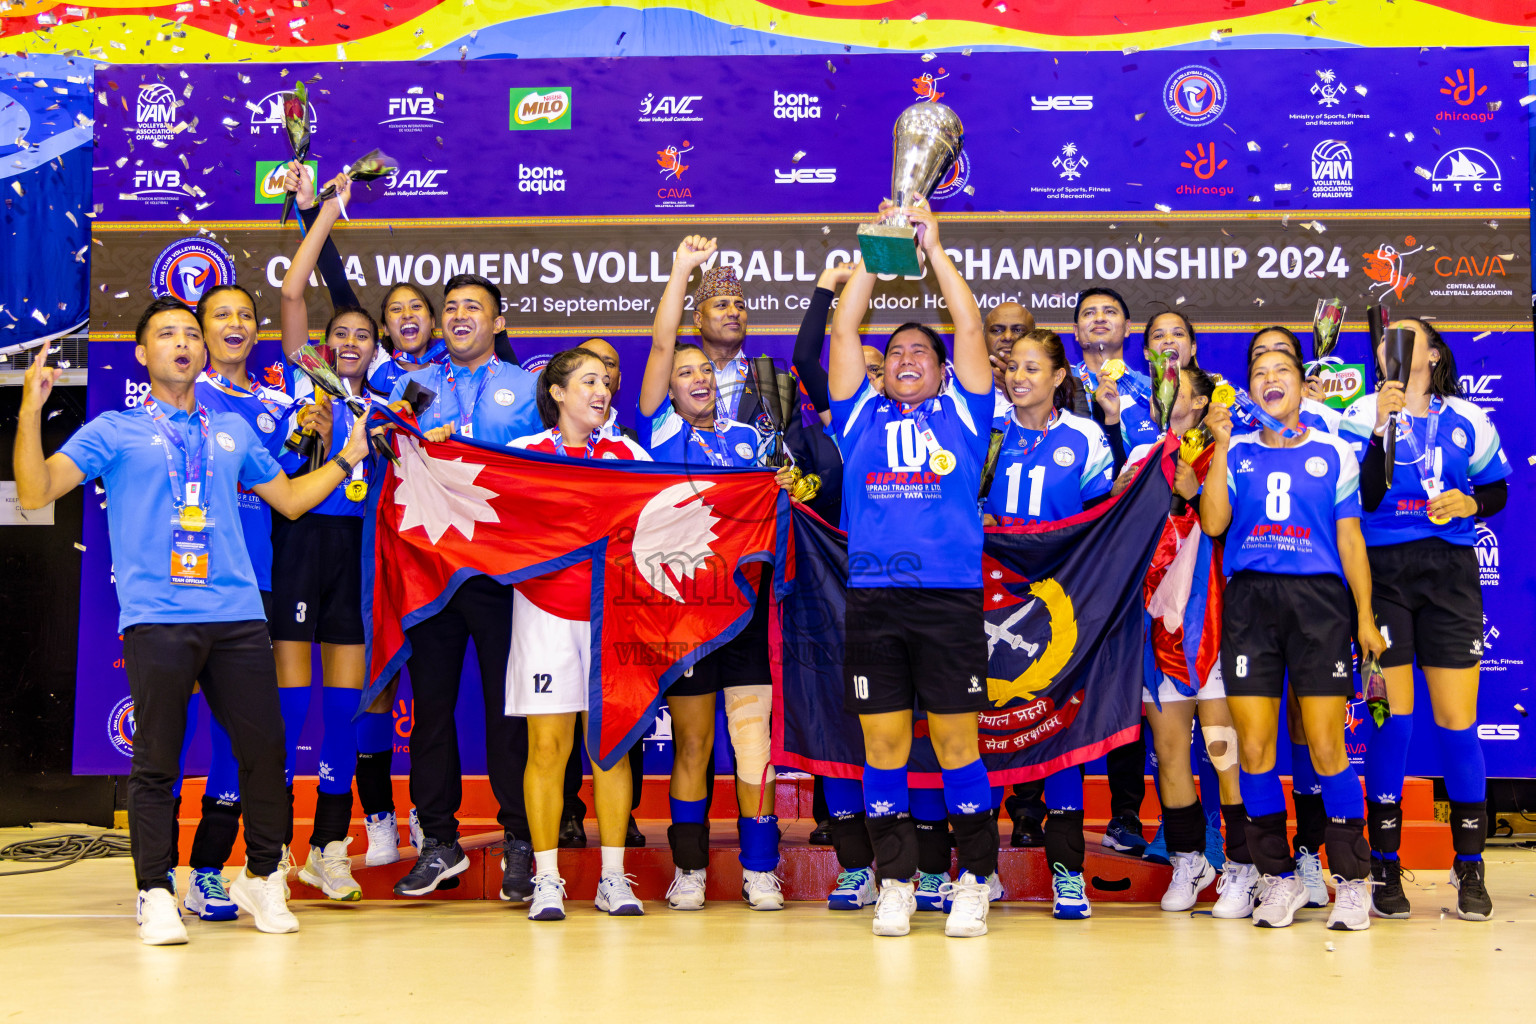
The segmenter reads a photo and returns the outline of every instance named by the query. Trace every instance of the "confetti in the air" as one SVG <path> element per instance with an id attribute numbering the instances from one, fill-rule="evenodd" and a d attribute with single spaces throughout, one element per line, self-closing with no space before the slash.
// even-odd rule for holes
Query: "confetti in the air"
<path id="1" fill-rule="evenodd" d="M 1255 141 L 1249 141 L 1246 146 L 1250 152 L 1259 152 L 1261 148 L 1259 144 Z"/>
<path id="2" fill-rule="evenodd" d="M 928 19 L 927 13 L 920 13 L 915 15 L 910 19 L 913 24 L 920 24 Z"/>
<path id="3" fill-rule="evenodd" d="M 1167 205 L 1163 204 L 1155 204 L 1156 209 L 1162 212 L 1171 212 L 1171 207 Z"/>

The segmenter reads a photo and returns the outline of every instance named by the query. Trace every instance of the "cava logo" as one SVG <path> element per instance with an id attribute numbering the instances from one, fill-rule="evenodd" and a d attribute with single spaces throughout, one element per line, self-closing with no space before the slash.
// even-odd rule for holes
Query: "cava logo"
<path id="1" fill-rule="evenodd" d="M 776 90 L 773 94 L 774 114 L 775 119 L 801 120 L 806 119 L 820 119 L 822 115 L 818 96 L 800 93 L 782 93 Z"/>
<path id="2" fill-rule="evenodd" d="M 1436 163 L 1431 176 L 1432 192 L 1440 193 L 1449 185 L 1452 192 L 1500 192 L 1502 188 L 1501 174 L 1495 160 L 1483 151 L 1472 147 L 1461 147 L 1444 154 Z"/>
<path id="3" fill-rule="evenodd" d="M 443 168 L 425 169 L 415 169 L 396 168 L 386 179 L 385 194 L 393 196 L 410 196 L 423 197 L 446 196 L 448 192 L 444 180 L 449 170 Z"/>
<path id="4" fill-rule="evenodd" d="M 938 102 L 946 94 L 938 88 L 939 82 L 948 77 L 946 70 L 942 67 L 935 73 L 925 72 L 912 80 L 912 86 L 920 101 Z"/>
<path id="5" fill-rule="evenodd" d="M 775 184 L 782 185 L 805 184 L 827 184 L 836 183 L 836 168 L 793 168 L 789 171 L 775 170 Z"/>
<path id="6" fill-rule="evenodd" d="M 1198 127 L 1212 123 L 1220 116 L 1227 102 L 1227 92 L 1223 80 L 1210 68 L 1195 65 L 1184 67 L 1173 73 L 1165 83 L 1163 94 L 1165 109 L 1174 120 L 1187 126 Z"/>
<path id="7" fill-rule="evenodd" d="M 1364 253 L 1364 273 L 1373 282 L 1368 288 L 1373 295 L 1391 292 L 1401 301 L 1406 289 L 1416 281 L 1416 276 L 1406 269 L 1406 257 L 1421 251 L 1424 246 L 1416 245 L 1416 238 L 1410 234 L 1404 238 L 1404 245 L 1414 247 L 1400 250 L 1390 243 L 1380 244 L 1375 251 Z"/>
<path id="8" fill-rule="evenodd" d="M 703 99 L 703 95 L 672 95 L 657 97 L 649 92 L 641 102 L 638 121 L 642 123 L 687 122 L 702 122 L 702 113 L 694 109 L 694 105 Z"/>
<path id="9" fill-rule="evenodd" d="M 1323 401 L 1332 408 L 1345 409 L 1357 398 L 1364 393 L 1365 383 L 1365 368 L 1363 364 L 1345 364 L 1326 366 L 1319 375 L 1323 391 Z"/>
<path id="10" fill-rule="evenodd" d="M 572 89 L 568 87 L 551 87 L 546 89 L 532 88 L 513 88 L 509 90 L 509 129 L 514 130 L 569 130 L 572 126 Z"/>
<path id="11" fill-rule="evenodd" d="M 1056 95 L 1040 97 L 1031 95 L 1031 109 L 1038 112 L 1043 111 L 1087 111 L 1093 109 L 1093 95 Z"/>
<path id="12" fill-rule="evenodd" d="M 682 184 L 681 179 L 691 165 L 684 161 L 694 148 L 686 138 L 680 145 L 670 144 L 660 150 L 655 151 L 656 164 L 662 177 L 662 185 L 656 189 L 656 208 L 690 208 L 694 206 L 691 188 Z"/>
<path id="13" fill-rule="evenodd" d="M 1482 586 L 1498 586 L 1500 581 L 1500 569 L 1499 544 L 1496 534 L 1485 522 L 1477 521 L 1475 547 L 1478 562 L 1480 582 Z"/>
<path id="14" fill-rule="evenodd" d="M 1353 196 L 1353 161 L 1349 146 L 1341 140 L 1329 139 L 1316 144 L 1311 155 L 1311 171 L 1313 182 L 1313 197 L 1320 198 L 1345 199 Z"/>
<path id="15" fill-rule="evenodd" d="M 414 86 L 407 89 L 407 95 L 387 98 L 387 117 L 378 124 L 407 132 L 424 132 L 428 126 L 442 124 L 440 102 L 436 96 L 425 95 L 422 87 Z"/>
<path id="16" fill-rule="evenodd" d="M 258 161 L 255 166 L 255 192 L 254 201 L 258 204 L 275 204 L 282 203 L 286 194 L 285 190 L 287 161 Z M 306 161 L 306 166 L 318 182 L 319 170 L 318 161 Z"/>
<path id="17" fill-rule="evenodd" d="M 175 93 L 163 83 L 146 83 L 140 85 L 136 106 L 136 124 L 135 137 L 141 140 L 163 140 L 172 136 L 178 103 Z"/>
<path id="18" fill-rule="evenodd" d="M 283 116 L 283 99 L 285 91 L 273 91 L 255 102 L 247 102 L 246 106 L 251 111 L 250 120 L 250 135 L 260 135 L 264 133 L 279 135 L 285 132 Z M 311 132 L 317 127 L 318 123 L 312 102 L 308 107 Z"/>
<path id="19" fill-rule="evenodd" d="M 567 180 L 562 169 L 548 166 L 528 166 L 518 163 L 519 191 L 537 193 L 566 191 Z"/>

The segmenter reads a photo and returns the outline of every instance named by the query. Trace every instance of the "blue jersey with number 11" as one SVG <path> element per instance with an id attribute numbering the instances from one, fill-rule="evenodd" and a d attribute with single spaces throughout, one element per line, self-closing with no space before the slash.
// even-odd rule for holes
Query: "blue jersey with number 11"
<path id="1" fill-rule="evenodd" d="M 1232 436 L 1227 457 L 1227 484 L 1233 514 L 1225 545 L 1224 568 L 1228 575 L 1245 570 L 1288 575 L 1344 575 L 1337 543 L 1337 520 L 1361 517 L 1358 464 L 1346 441 L 1311 428 L 1300 444 L 1290 447 L 1266 447 L 1259 431 Z"/>
<path id="2" fill-rule="evenodd" d="M 1112 486 L 1112 453 L 1103 430 L 1092 420 L 1063 411 L 1056 413 L 1044 432 L 1024 429 L 1011 414 L 998 426 L 1005 434 L 992 484 L 982 510 L 996 518 L 1002 527 L 1059 520 L 1081 513 L 1084 503 L 1107 494 Z"/>

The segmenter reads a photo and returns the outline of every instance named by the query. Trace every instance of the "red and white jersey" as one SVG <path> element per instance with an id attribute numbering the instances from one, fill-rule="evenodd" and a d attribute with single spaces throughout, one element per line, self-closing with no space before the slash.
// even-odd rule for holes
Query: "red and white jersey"
<path id="1" fill-rule="evenodd" d="M 590 562 L 583 562 L 552 573 L 516 584 L 517 591 L 544 611 L 564 619 L 587 620 L 590 616 L 592 589 Z M 592 444 L 591 457 L 597 459 L 653 460 L 643 447 L 621 434 L 604 433 Z M 521 437 L 510 442 L 510 447 L 551 454 L 563 453 L 574 460 L 588 456 L 587 444 L 574 447 L 557 444 L 555 428 L 538 434 Z"/>

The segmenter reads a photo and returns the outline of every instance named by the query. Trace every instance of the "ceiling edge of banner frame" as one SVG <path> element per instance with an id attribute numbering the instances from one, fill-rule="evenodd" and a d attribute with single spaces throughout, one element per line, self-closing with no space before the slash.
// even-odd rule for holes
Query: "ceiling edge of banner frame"
<path id="1" fill-rule="evenodd" d="M 1408 216 L 1430 220 L 1473 218 L 1530 218 L 1530 208 L 1503 208 L 1495 209 L 1335 209 L 1310 209 L 1246 211 L 1099 211 L 1079 213 L 1061 212 L 956 212 L 943 214 L 943 222 L 970 223 L 979 221 L 1012 223 L 1053 222 L 1098 222 L 1114 220 L 1145 222 L 1240 220 L 1330 219 L 1340 221 L 1378 219 Z M 335 224 L 334 231 L 391 229 L 397 227 L 466 227 L 639 226 L 677 224 L 780 224 L 861 223 L 873 215 L 869 213 L 837 213 L 808 218 L 803 215 L 756 214 L 670 215 L 459 219 L 405 218 L 382 220 L 355 219 Z M 194 221 L 183 225 L 176 221 L 96 221 L 91 222 L 93 229 L 104 233 L 160 230 L 253 231 L 290 232 L 294 229 L 269 221 Z"/>

